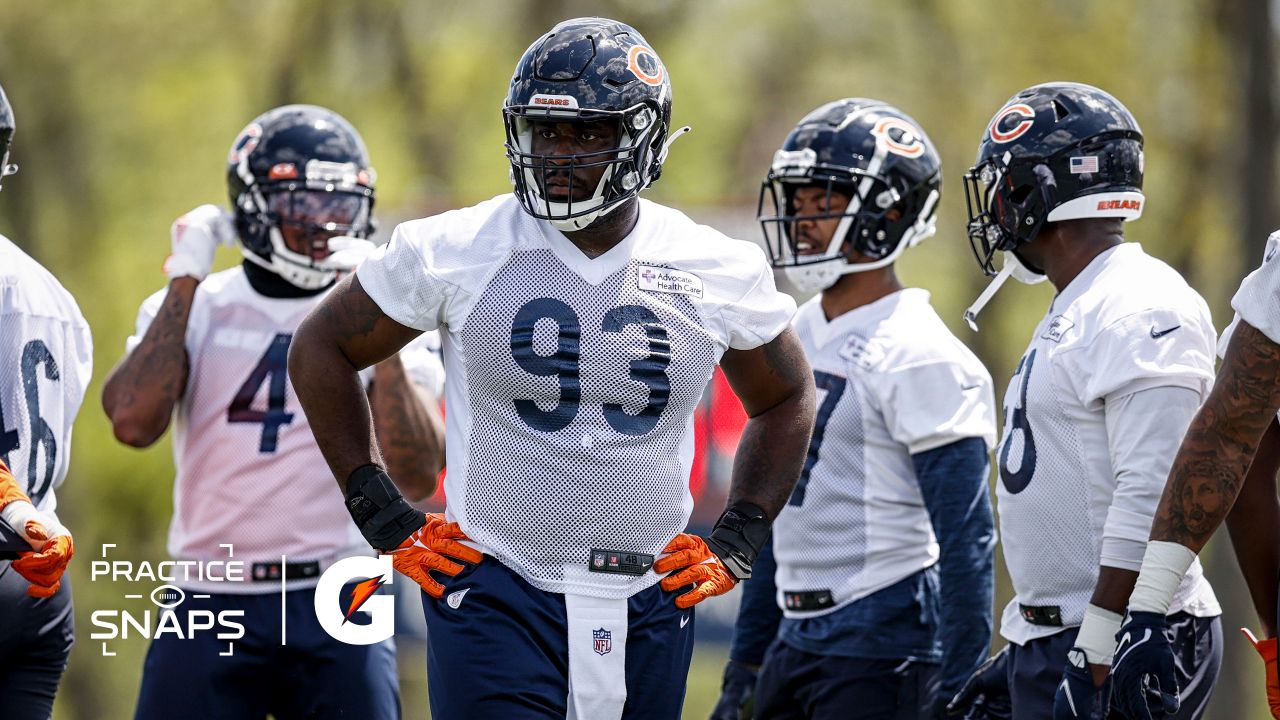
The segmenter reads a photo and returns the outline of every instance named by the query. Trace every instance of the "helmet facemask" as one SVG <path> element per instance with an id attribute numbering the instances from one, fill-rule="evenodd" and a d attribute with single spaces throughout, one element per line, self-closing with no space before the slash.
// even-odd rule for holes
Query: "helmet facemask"
<path id="1" fill-rule="evenodd" d="M 937 189 L 925 195 L 908 190 L 906 198 L 883 176 L 855 168 L 830 168 L 815 164 L 812 149 L 797 151 L 779 151 L 762 187 L 757 211 L 773 266 L 782 269 L 790 282 L 804 292 L 815 292 L 831 287 L 842 275 L 879 269 L 894 262 L 901 253 L 935 233 Z M 838 193 L 850 199 L 842 211 L 798 215 L 794 199 L 796 191 L 804 186 L 824 189 L 823 209 L 839 206 Z M 815 251 L 798 228 L 798 222 L 806 220 L 821 221 L 839 220 L 825 248 Z M 854 252 L 870 261 L 852 262 Z"/>
<path id="2" fill-rule="evenodd" d="M 526 211 L 534 217 L 548 220 L 561 231 L 581 230 L 618 207 L 657 179 L 665 128 L 652 108 L 642 103 L 622 111 L 588 110 L 558 106 L 553 108 L 541 104 L 508 106 L 503 111 L 507 135 L 506 152 L 509 159 L 516 196 Z M 582 123 L 602 120 L 616 123 L 617 141 L 614 147 L 599 151 L 562 155 L 535 153 L 533 134 L 537 123 Z M 593 175 L 602 168 L 603 172 L 593 188 L 581 178 L 584 174 Z M 573 101 L 569 96 L 556 96 L 558 102 Z M 563 188 L 563 192 L 548 191 L 548 187 Z M 553 195 L 563 195 L 563 200 L 553 199 Z"/>
<path id="3" fill-rule="evenodd" d="M 336 278 L 336 271 L 325 263 L 330 254 L 329 239 L 340 236 L 366 238 L 375 230 L 371 215 L 373 200 L 372 171 L 360 169 L 353 163 L 338 163 L 313 160 L 308 162 L 302 178 L 291 163 L 271 169 L 271 182 L 253 184 L 240 196 L 238 204 L 248 227 L 241 228 L 241 237 L 252 239 L 242 245 L 242 253 L 249 260 L 279 275 L 287 281 L 304 290 L 322 289 Z"/>

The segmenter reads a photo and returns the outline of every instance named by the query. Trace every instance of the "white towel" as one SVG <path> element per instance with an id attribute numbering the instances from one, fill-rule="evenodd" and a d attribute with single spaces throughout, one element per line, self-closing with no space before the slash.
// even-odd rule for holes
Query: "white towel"
<path id="1" fill-rule="evenodd" d="M 627 694 L 625 670 L 626 646 L 628 623 L 628 599 L 607 599 L 565 594 L 569 656 L 569 693 L 567 719 L 572 720 L 617 720 L 621 718 Z"/>

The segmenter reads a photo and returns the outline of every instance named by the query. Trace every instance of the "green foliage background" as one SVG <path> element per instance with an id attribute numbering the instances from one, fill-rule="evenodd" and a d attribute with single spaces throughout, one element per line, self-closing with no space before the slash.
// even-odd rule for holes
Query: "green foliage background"
<path id="1" fill-rule="evenodd" d="M 924 125 L 943 154 L 946 181 L 939 234 L 900 261 L 905 280 L 930 289 L 945 320 L 983 357 L 1001 388 L 1050 298 L 1048 288 L 1007 287 L 984 315 L 981 335 L 964 329 L 959 314 L 984 284 L 964 238 L 961 182 L 989 116 L 1014 92 L 1036 82 L 1066 79 L 1097 84 L 1124 100 L 1146 130 L 1147 214 L 1128 228 L 1129 237 L 1182 270 L 1209 300 L 1220 328 L 1231 318 L 1227 301 L 1264 239 L 1240 237 L 1242 168 L 1274 159 L 1253 156 L 1240 131 L 1242 107 L 1239 13 L 1267 22 L 1262 0 L 971 0 L 850 1 L 700 0 L 601 1 L 398 0 L 112 0 L 0 0 L 0 78 L 19 120 L 13 158 L 23 168 L 0 195 L 0 230 L 49 266 L 78 298 L 97 340 L 95 380 L 78 423 L 71 474 L 59 495 L 61 510 L 85 561 L 72 564 L 80 637 L 58 701 L 59 718 L 130 717 L 145 643 L 124 643 L 117 658 L 102 658 L 88 635 L 91 609 L 114 606 L 120 592 L 88 581 L 89 563 L 103 542 L 117 543 L 124 557 L 161 559 L 171 502 L 172 470 L 167 441 L 141 453 L 116 444 L 98 403 L 101 382 L 121 353 L 139 302 L 165 282 L 160 271 L 172 219 L 201 202 L 225 202 L 224 161 L 231 139 L 257 113 L 289 101 L 331 106 L 361 128 L 380 174 L 378 205 L 385 236 L 394 221 L 471 203 L 509 190 L 499 111 L 511 70 L 524 47 L 558 20 L 585 14 L 608 14 L 636 25 L 661 55 L 674 81 L 676 121 L 695 130 L 675 145 L 664 178 L 648 196 L 753 238 L 756 189 L 773 151 L 795 121 L 822 102 L 849 95 L 875 96 L 900 106 Z M 1223 676 L 1210 718 L 1265 718 L 1260 668 L 1242 640 L 1229 631 Z M 1225 539 L 1208 552 L 1208 564 L 1225 607 L 1227 628 L 1254 623 Z M 701 648 L 690 691 L 689 717 L 703 717 L 714 697 L 721 647 Z M 421 662 L 401 659 L 413 668 L 406 672 L 406 717 L 422 717 Z M 1003 581 L 999 604 L 1012 593 Z"/>

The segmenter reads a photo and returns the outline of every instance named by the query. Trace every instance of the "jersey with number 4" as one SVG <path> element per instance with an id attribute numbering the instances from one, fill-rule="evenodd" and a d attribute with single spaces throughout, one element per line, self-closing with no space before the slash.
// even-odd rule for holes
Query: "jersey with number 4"
<path id="1" fill-rule="evenodd" d="M 367 553 L 369 549 L 346 511 L 341 494 L 320 451 L 286 372 L 288 351 L 295 329 L 326 293 L 298 298 L 266 297 L 252 288 L 242 266 L 209 275 L 197 288 L 184 338 L 189 364 L 187 383 L 174 414 L 173 441 L 175 467 L 174 512 L 169 533 L 169 552 L 175 558 L 187 560 L 226 559 L 227 551 L 220 545 L 231 543 L 236 560 L 278 562 L 283 554 L 290 562 L 332 559 L 335 555 Z M 163 290 L 145 300 L 138 315 L 136 333 L 127 342 L 128 352 L 137 347 L 159 310 L 167 291 Z M 412 379 L 438 392 L 441 372 L 409 363 L 408 353 L 401 356 Z M 217 591 L 248 591 L 255 586 L 234 587 L 229 583 L 217 583 Z M 424 362 L 440 367 L 438 359 L 416 354 Z M 361 374 L 368 383 L 372 369 Z"/>
<path id="2" fill-rule="evenodd" d="M 38 509 L 52 513 L 56 507 L 55 490 L 65 478 L 69 463 L 73 423 L 81 405 L 92 371 L 92 341 L 89 329 L 74 299 L 50 272 L 7 239 L 0 235 L 0 366 L 6 370 L 0 375 L 0 458 L 8 465 L 16 479 Z"/>
<path id="3" fill-rule="evenodd" d="M 827 614 L 936 564 L 940 552 L 911 457 L 969 437 L 982 437 L 990 448 L 995 438 L 995 411 L 991 377 L 978 359 L 953 336 L 931 306 L 927 290 L 907 288 L 827 321 L 818 296 L 799 308 L 794 325 L 813 369 L 818 392 L 818 410 L 807 459 L 795 490 L 773 526 L 778 601 L 788 618 Z M 830 592 L 831 607 L 803 612 L 787 606 L 785 592 Z"/>
<path id="4" fill-rule="evenodd" d="M 1213 380 L 1215 333 L 1205 301 L 1171 267 L 1145 254 L 1137 243 L 1124 243 L 1099 255 L 1054 299 L 1010 381 L 1004 400 L 1005 425 L 996 457 L 999 473 L 997 492 L 1002 546 L 1016 595 L 1004 611 L 1001 634 L 1018 645 L 1080 624 L 1098 578 L 1105 537 L 1144 544 L 1173 456 L 1150 459 L 1161 467 L 1146 469 L 1160 480 L 1141 489 L 1140 512 L 1132 512 L 1132 498 L 1116 503 L 1117 470 L 1112 466 L 1105 403 L 1151 388 L 1185 388 L 1205 398 Z M 1170 612 L 1184 610 L 1199 616 L 1218 614 L 1217 601 L 1196 560 L 1176 594 Z M 1024 618 L 1019 606 L 1054 609 L 1062 625 L 1033 624 Z"/>
<path id="5" fill-rule="evenodd" d="M 599 257 L 589 258 L 549 223 L 529 217 L 510 194 L 475 206 L 399 225 L 389 244 L 359 268 L 356 279 L 388 316 L 423 331 L 441 327 L 447 382 L 447 511 L 475 543 L 544 591 L 625 598 L 657 582 L 648 560 L 685 527 L 692 505 L 688 483 L 693 454 L 692 415 L 719 359 L 727 349 L 754 349 L 785 330 L 796 305 L 776 290 L 762 251 L 750 243 L 732 240 L 674 210 L 640 200 L 638 224 L 624 240 Z M 630 555 L 640 566 L 623 567 Z"/>

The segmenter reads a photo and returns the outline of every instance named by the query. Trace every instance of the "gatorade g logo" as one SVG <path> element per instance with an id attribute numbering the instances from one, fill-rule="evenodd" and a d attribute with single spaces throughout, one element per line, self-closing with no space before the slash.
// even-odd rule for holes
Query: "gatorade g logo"
<path id="1" fill-rule="evenodd" d="M 385 555 L 378 557 L 352 557 L 338 561 L 323 573 L 315 590 L 314 606 L 318 621 L 325 631 L 336 640 L 353 645 L 369 645 L 391 638 L 394 632 L 394 596 L 374 594 L 379 587 L 393 582 L 394 574 L 391 558 Z M 347 622 L 356 612 L 363 612 L 372 616 L 372 624 L 365 625 Z M 357 584 L 351 592 L 343 593 L 343 586 L 357 578 L 368 578 Z"/>

